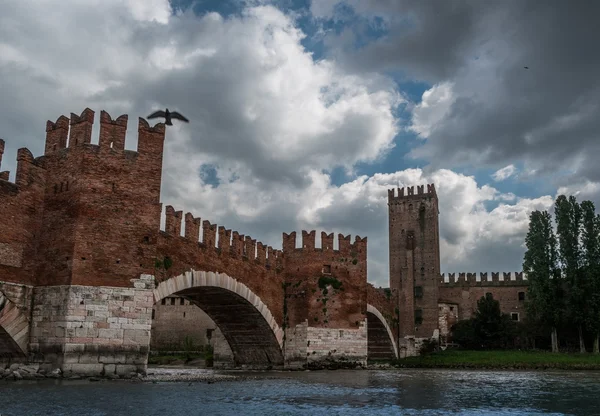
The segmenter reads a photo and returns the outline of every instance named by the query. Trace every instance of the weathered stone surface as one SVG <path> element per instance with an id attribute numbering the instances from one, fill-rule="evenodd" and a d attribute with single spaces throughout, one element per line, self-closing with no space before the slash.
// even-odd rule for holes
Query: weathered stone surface
<path id="1" fill-rule="evenodd" d="M 367 366 L 367 329 L 366 322 L 362 321 L 358 329 L 343 329 L 310 327 L 306 322 L 286 331 L 286 341 L 290 339 L 289 344 L 286 343 L 286 365 L 291 368 L 309 368 L 346 367 Z"/>
<path id="2" fill-rule="evenodd" d="M 141 371 L 145 371 L 146 366 L 151 325 L 151 309 L 145 306 L 153 300 L 151 289 L 112 288 L 88 286 L 53 286 L 36 288 L 35 296 L 43 301 L 33 308 L 33 324 L 30 349 L 34 360 L 44 363 L 62 362 L 62 369 L 73 373 L 94 374 L 103 374 L 105 365 L 128 362 Z M 131 298 L 134 311 L 124 312 L 124 297 Z M 138 304 L 145 305 L 136 309 Z M 58 353 L 59 357 L 51 353 Z"/>

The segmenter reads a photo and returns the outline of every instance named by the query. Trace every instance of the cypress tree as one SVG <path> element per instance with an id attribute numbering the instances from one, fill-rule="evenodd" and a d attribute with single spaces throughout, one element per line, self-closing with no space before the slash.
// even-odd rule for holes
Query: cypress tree
<path id="1" fill-rule="evenodd" d="M 555 201 L 555 218 L 557 226 L 557 233 L 559 244 L 559 258 L 563 277 L 566 284 L 569 322 L 577 327 L 579 336 L 580 352 L 585 353 L 586 351 L 583 334 L 583 327 L 586 321 L 586 304 L 587 298 L 585 274 L 582 265 L 582 251 L 580 245 L 580 239 L 582 224 L 582 211 L 574 196 L 567 197 L 561 194 Z"/>
<path id="2" fill-rule="evenodd" d="M 599 354 L 600 328 L 600 226 L 600 216 L 595 214 L 595 207 L 592 201 L 583 201 L 581 205 L 583 217 L 582 237 L 583 269 L 585 274 L 586 284 L 587 305 L 586 312 L 586 328 L 589 329 L 594 336 L 593 352 Z"/>
<path id="3" fill-rule="evenodd" d="M 526 304 L 528 319 L 551 328 L 552 352 L 559 352 L 559 346 L 557 329 L 563 318 L 565 308 L 562 284 L 558 262 L 557 241 L 552 226 L 550 214 L 546 211 L 536 211 L 531 212 L 528 232 L 525 239 L 526 249 L 524 257 L 523 270 L 529 282 L 528 291 L 528 299 Z"/>

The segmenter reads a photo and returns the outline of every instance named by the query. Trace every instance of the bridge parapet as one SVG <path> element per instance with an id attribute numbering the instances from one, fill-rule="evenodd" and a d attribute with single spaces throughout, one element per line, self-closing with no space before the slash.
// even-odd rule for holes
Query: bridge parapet
<path id="1" fill-rule="evenodd" d="M 222 226 L 212 223 L 208 220 L 203 221 L 189 212 L 185 214 L 184 234 L 181 236 L 183 211 L 176 211 L 173 206 L 167 205 L 165 211 L 165 225 L 164 236 L 179 238 L 196 245 L 198 250 L 212 256 L 216 254 L 221 257 L 229 257 L 234 259 L 247 261 L 262 266 L 267 270 L 281 268 L 283 252 L 254 239 Z"/>

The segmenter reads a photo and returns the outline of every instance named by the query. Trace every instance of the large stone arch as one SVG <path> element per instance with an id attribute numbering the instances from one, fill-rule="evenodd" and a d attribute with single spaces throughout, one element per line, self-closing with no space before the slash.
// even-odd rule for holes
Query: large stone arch
<path id="1" fill-rule="evenodd" d="M 26 315 L 10 300 L 0 290 L 0 355 L 9 355 L 15 357 L 23 357 L 27 355 L 29 332 L 29 321 Z"/>
<path id="2" fill-rule="evenodd" d="M 283 365 L 283 331 L 276 321 L 266 304 L 244 284 L 224 273 L 209 272 L 193 270 L 161 282 L 154 290 L 154 299 L 155 303 L 168 296 L 176 295 L 187 299 L 204 310 L 219 327 L 227 340 L 233 353 L 236 366 L 266 367 Z"/>
<path id="3" fill-rule="evenodd" d="M 367 304 L 367 318 L 368 358 L 371 359 L 383 359 L 398 358 L 398 349 L 392 332 L 386 320 L 376 307 L 370 304 Z"/>

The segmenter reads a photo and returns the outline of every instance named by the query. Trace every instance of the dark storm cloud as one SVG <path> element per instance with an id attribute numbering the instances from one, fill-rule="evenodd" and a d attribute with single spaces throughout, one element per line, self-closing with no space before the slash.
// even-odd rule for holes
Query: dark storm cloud
<path id="1" fill-rule="evenodd" d="M 375 70 L 400 69 L 408 74 L 410 78 L 425 80 L 432 82 L 452 76 L 464 63 L 477 39 L 477 34 L 481 32 L 489 16 L 497 13 L 498 6 L 495 2 L 472 1 L 429 1 L 407 0 L 351 0 L 328 2 L 349 6 L 360 16 L 369 19 L 377 17 L 383 19 L 386 34 L 357 51 L 350 52 L 351 45 L 345 42 L 355 39 L 348 31 L 361 38 L 369 35 L 364 32 L 367 25 L 357 25 L 347 28 L 341 37 L 332 36 L 326 37 L 327 45 L 334 47 L 343 47 L 346 53 L 336 56 L 348 64 L 362 70 Z M 313 1 L 312 10 L 318 17 L 322 7 L 318 1 Z M 342 15 L 335 18 L 345 20 Z"/>
<path id="2" fill-rule="evenodd" d="M 596 18 L 600 13 L 600 1 L 507 1 L 497 2 L 475 1 L 406 1 L 356 0 L 347 2 L 362 16 L 382 16 L 389 24 L 389 34 L 357 51 L 333 52 L 358 70 L 385 70 L 406 71 L 410 77 L 426 80 L 433 84 L 443 81 L 452 81 L 454 101 L 445 116 L 432 131 L 424 145 L 414 150 L 413 155 L 430 161 L 435 168 L 468 165 L 501 167 L 516 160 L 523 160 L 540 175 L 559 169 L 576 169 L 579 176 L 600 181 L 600 167 L 594 155 L 600 150 L 600 119 L 597 115 L 600 101 L 600 52 L 597 41 L 600 37 L 600 27 Z M 333 39 L 329 45 L 340 46 Z"/>

